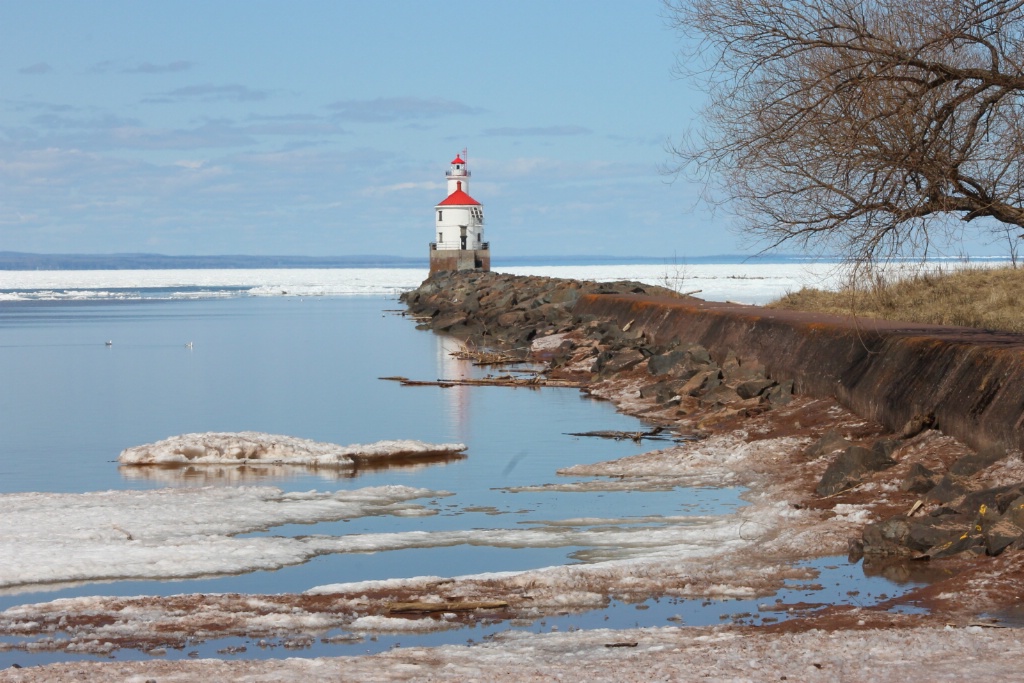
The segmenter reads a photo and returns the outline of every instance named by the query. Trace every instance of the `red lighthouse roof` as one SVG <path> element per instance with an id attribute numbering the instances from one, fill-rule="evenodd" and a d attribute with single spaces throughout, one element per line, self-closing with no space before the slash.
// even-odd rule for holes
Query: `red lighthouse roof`
<path id="1" fill-rule="evenodd" d="M 450 163 L 453 164 L 463 164 L 463 166 L 466 162 L 461 158 L 461 155 L 457 155 L 455 159 Z"/>
<path id="2" fill-rule="evenodd" d="M 457 184 L 457 189 L 436 206 L 478 206 L 481 204 L 474 199 L 463 190 L 461 180 Z"/>

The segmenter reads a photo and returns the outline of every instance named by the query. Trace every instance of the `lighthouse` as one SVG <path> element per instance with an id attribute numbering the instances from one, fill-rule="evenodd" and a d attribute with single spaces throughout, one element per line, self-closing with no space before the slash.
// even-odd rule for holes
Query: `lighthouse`
<path id="1" fill-rule="evenodd" d="M 430 273 L 451 270 L 490 270 L 490 256 L 489 243 L 484 240 L 484 225 L 483 206 L 469 195 L 469 181 L 471 174 L 463 157 L 468 156 L 465 151 L 456 156 L 446 174 L 448 196 L 435 207 L 435 223 L 434 236 L 437 241 L 430 244 Z"/>

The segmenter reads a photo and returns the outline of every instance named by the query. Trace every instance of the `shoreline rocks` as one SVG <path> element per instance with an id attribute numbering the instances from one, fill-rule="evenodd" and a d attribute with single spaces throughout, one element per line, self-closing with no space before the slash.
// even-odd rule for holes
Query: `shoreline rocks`
<path id="1" fill-rule="evenodd" d="M 632 282 L 601 283 L 475 272 L 439 272 L 402 298 L 423 328 L 455 336 L 478 348 L 509 348 L 522 359 L 546 363 L 548 377 L 573 377 L 594 384 L 613 380 L 634 387 L 641 409 L 632 403 L 630 412 L 662 425 L 691 416 L 698 418 L 700 428 L 731 418 L 748 418 L 791 402 L 800 378 L 773 377 L 763 364 L 771 358 L 740 357 L 733 349 L 709 348 L 675 338 L 654 342 L 634 320 L 620 314 L 617 320 L 574 314 L 573 306 L 583 295 L 646 295 L 681 301 L 687 300 L 669 289 Z M 837 433 L 827 433 L 804 452 L 808 462 L 828 459 L 813 491 L 821 506 L 864 495 L 863 488 L 894 489 L 914 505 L 912 515 L 903 512 L 866 525 L 861 538 L 851 540 L 852 555 L 938 559 L 967 551 L 995 555 L 1009 548 L 1024 548 L 1024 463 L 1017 452 L 1009 465 L 1007 449 L 995 447 L 964 453 L 944 467 L 927 467 L 917 462 L 903 466 L 906 448 L 918 436 L 937 427 L 933 413 L 915 414 L 897 433 L 864 442 L 852 441 Z M 645 315 L 651 317 L 656 304 L 646 299 Z M 1006 471 L 995 476 L 984 476 L 1001 467 Z"/>

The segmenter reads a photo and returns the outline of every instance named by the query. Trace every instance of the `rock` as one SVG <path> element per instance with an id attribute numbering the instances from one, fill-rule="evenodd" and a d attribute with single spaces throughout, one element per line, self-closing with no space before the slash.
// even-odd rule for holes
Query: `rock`
<path id="1" fill-rule="evenodd" d="M 736 387 L 736 393 L 743 399 L 748 399 L 760 396 L 763 392 L 776 384 L 774 380 L 766 379 L 751 379 L 740 383 Z"/>
<path id="2" fill-rule="evenodd" d="M 868 555 L 900 555 L 907 554 L 906 541 L 911 531 L 911 522 L 907 517 L 897 516 L 875 523 L 866 524 L 863 533 L 863 554 Z"/>
<path id="3" fill-rule="evenodd" d="M 653 398 L 657 396 L 659 392 L 665 388 L 667 382 L 663 381 L 643 386 L 639 389 L 639 394 L 641 398 Z"/>
<path id="4" fill-rule="evenodd" d="M 663 380 L 663 381 L 647 385 L 640 389 L 640 396 L 644 398 L 652 398 L 659 404 L 666 403 L 674 399 L 680 399 L 679 391 L 681 387 L 685 382 L 680 380 Z"/>
<path id="5" fill-rule="evenodd" d="M 721 373 L 719 369 L 714 369 L 697 373 L 687 381 L 680 389 L 679 394 L 693 396 L 717 387 L 720 383 L 721 379 Z"/>
<path id="6" fill-rule="evenodd" d="M 925 493 L 932 489 L 939 480 L 939 476 L 931 470 L 918 463 L 913 463 L 908 473 L 904 478 L 900 485 L 900 490 L 905 492 L 916 493 Z"/>
<path id="7" fill-rule="evenodd" d="M 697 360 L 689 350 L 680 349 L 666 350 L 657 350 L 644 347 L 644 351 L 650 354 L 648 369 L 651 374 L 657 376 L 665 376 L 682 379 L 688 379 L 701 372 L 712 368 L 713 364 L 701 362 L 701 356 L 707 354 L 698 354 Z"/>
<path id="8" fill-rule="evenodd" d="M 466 313 L 460 310 L 455 310 L 437 316 L 431 322 L 431 327 L 436 330 L 441 331 L 447 331 L 454 326 L 465 323 L 467 319 Z"/>
<path id="9" fill-rule="evenodd" d="M 925 502 L 940 503 L 950 503 L 961 498 L 968 492 L 967 488 L 959 477 L 955 477 L 945 474 L 933 488 L 926 493 L 925 498 Z"/>
<path id="10" fill-rule="evenodd" d="M 712 388 L 705 391 L 700 396 L 701 400 L 706 404 L 718 404 L 723 405 L 735 402 L 740 398 L 733 388 L 724 384 L 720 384 Z"/>
<path id="11" fill-rule="evenodd" d="M 838 450 L 844 450 L 852 444 L 838 433 L 834 430 L 829 430 L 817 441 L 809 446 L 804 452 L 804 457 L 811 459 L 832 453 Z"/>
<path id="12" fill-rule="evenodd" d="M 766 400 L 774 406 L 780 406 L 788 404 L 792 401 L 794 392 L 794 380 L 786 380 L 769 389 L 765 394 Z"/>
<path id="13" fill-rule="evenodd" d="M 1014 501 L 1024 495 L 1024 484 L 1018 483 L 1008 485 L 983 489 L 967 493 L 960 504 L 960 509 L 965 512 L 974 512 L 980 510 L 983 506 L 1000 514 L 1006 512 Z"/>
<path id="14" fill-rule="evenodd" d="M 950 468 L 950 473 L 959 476 L 970 476 L 994 464 L 1005 457 L 1006 453 L 1005 449 L 994 447 L 981 450 L 977 453 L 964 455 L 955 462 Z"/>
<path id="15" fill-rule="evenodd" d="M 665 354 L 653 355 L 649 358 L 648 365 L 648 372 L 654 376 L 676 374 L 676 371 L 684 369 L 685 364 L 689 357 L 686 351 L 676 350 Z"/>
<path id="16" fill-rule="evenodd" d="M 917 435 L 923 431 L 932 427 L 935 423 L 935 415 L 930 413 L 928 414 L 919 414 L 915 415 L 906 422 L 896 438 L 903 439 L 907 439 Z"/>
<path id="17" fill-rule="evenodd" d="M 968 530 L 958 537 L 942 545 L 936 546 L 926 551 L 925 555 L 932 559 L 939 559 L 959 554 L 963 552 L 970 551 L 979 554 L 984 553 L 986 549 L 985 539 L 981 533 L 973 530 Z"/>
<path id="18" fill-rule="evenodd" d="M 687 352 L 693 362 L 698 365 L 712 365 L 713 361 L 708 351 L 703 346 L 697 345 L 692 345 L 687 348 Z"/>
<path id="19" fill-rule="evenodd" d="M 858 446 L 850 446 L 843 453 L 830 463 L 816 488 L 816 492 L 821 496 L 829 496 L 846 489 L 860 482 L 865 475 L 871 472 L 884 470 L 895 465 L 896 462 L 879 451 Z"/>
<path id="20" fill-rule="evenodd" d="M 684 395 L 678 394 L 670 400 L 674 402 L 678 400 L 676 413 L 679 416 L 686 416 L 697 412 L 703 409 L 700 403 L 700 400 L 692 396 Z"/>
<path id="21" fill-rule="evenodd" d="M 848 562 L 853 564 L 859 561 L 864 555 L 864 543 L 862 539 L 854 537 L 848 539 Z"/>
<path id="22" fill-rule="evenodd" d="M 731 378 L 731 374 L 738 372 L 740 367 L 740 363 L 738 357 L 732 349 L 728 350 L 725 358 L 721 364 L 721 369 L 724 377 Z"/>
<path id="23" fill-rule="evenodd" d="M 999 555 L 1005 549 L 1020 539 L 1024 534 L 1024 530 L 1010 519 L 1002 518 L 990 526 L 983 525 L 983 536 L 985 541 L 986 553 L 991 556 Z"/>
<path id="24" fill-rule="evenodd" d="M 1024 528 L 1024 495 L 1013 500 L 1008 506 L 1003 516 L 1019 527 Z"/>
<path id="25" fill-rule="evenodd" d="M 721 365 L 722 372 L 725 379 L 730 382 L 743 382 L 754 379 L 765 379 L 765 367 L 753 359 L 745 361 L 737 357 L 734 351 L 729 350 Z"/>
<path id="26" fill-rule="evenodd" d="M 551 293 L 549 297 L 549 303 L 561 306 L 564 308 L 570 308 L 581 295 L 581 289 L 577 286 L 573 285 L 560 288 Z"/>
<path id="27" fill-rule="evenodd" d="M 905 546 L 910 550 L 917 552 L 926 552 L 935 547 L 946 546 L 959 539 L 970 526 L 971 519 L 958 515 L 948 515 L 940 517 L 929 517 L 912 520 L 909 527 L 909 532 L 904 540 Z"/>
<path id="28" fill-rule="evenodd" d="M 890 457 L 899 447 L 901 445 L 899 441 L 894 439 L 880 439 L 873 443 L 871 449 L 877 458 L 882 459 L 892 458 Z"/>
<path id="29" fill-rule="evenodd" d="M 644 360 L 644 356 L 637 349 L 631 348 L 627 348 L 619 351 L 606 351 L 599 355 L 597 360 L 594 365 L 594 371 L 603 374 L 611 374 L 624 371 L 637 365 Z"/>

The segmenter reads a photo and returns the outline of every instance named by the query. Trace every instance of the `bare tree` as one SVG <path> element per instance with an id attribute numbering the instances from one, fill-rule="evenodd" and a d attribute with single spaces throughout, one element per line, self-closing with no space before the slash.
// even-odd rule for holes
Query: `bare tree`
<path id="1" fill-rule="evenodd" d="M 745 229 L 770 248 L 786 243 L 862 259 L 929 252 L 929 248 L 961 238 L 966 222 L 987 217 L 976 226 L 996 232 L 1024 224 L 1024 0 L 665 0 L 668 18 L 691 42 L 680 58 L 680 70 L 703 83 L 708 95 L 699 130 L 673 149 L 680 170 L 705 181 L 709 199 L 729 205 L 743 220 Z"/>

